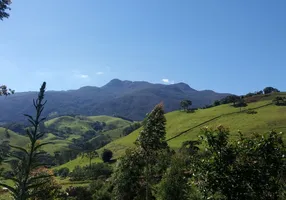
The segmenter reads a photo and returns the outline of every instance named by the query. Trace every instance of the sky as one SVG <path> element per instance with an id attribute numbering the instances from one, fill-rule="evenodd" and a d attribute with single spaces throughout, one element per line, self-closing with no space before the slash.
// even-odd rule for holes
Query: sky
<path id="1" fill-rule="evenodd" d="M 147 81 L 153 83 L 171 84 L 183 82 L 198 90 L 210 89 L 219 92 L 228 92 L 239 94 L 260 90 L 267 86 L 273 86 L 286 92 L 285 76 L 286 72 L 286 0 L 266 0 L 177 0 L 74 0 L 14 0 L 11 6 L 10 18 L 0 22 L 0 67 L 1 73 L 0 84 L 5 84 L 16 91 L 37 91 L 43 81 L 47 81 L 47 90 L 60 90 L 77 89 L 83 86 L 102 86 L 114 78 L 135 81 Z"/>

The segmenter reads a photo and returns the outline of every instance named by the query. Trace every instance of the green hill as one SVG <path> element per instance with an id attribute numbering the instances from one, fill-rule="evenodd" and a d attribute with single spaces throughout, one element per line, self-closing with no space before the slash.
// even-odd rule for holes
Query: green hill
<path id="1" fill-rule="evenodd" d="M 16 133 L 10 130 L 7 130 L 9 136 L 7 138 L 6 129 L 1 127 L 0 128 L 0 141 L 4 141 L 9 140 L 9 141 L 11 145 L 15 145 L 22 146 L 22 147 L 27 145 L 28 141 L 28 138 L 24 136 L 19 135 Z"/>
<path id="2" fill-rule="evenodd" d="M 73 117 L 69 116 L 64 116 L 52 119 L 45 122 L 46 131 L 49 131 L 42 140 L 42 142 L 53 142 L 54 144 L 43 147 L 43 149 L 51 154 L 54 152 L 68 149 L 68 147 L 72 142 L 73 139 L 78 139 L 84 135 L 87 131 L 93 131 L 93 124 L 97 122 L 104 123 L 106 124 L 102 130 L 94 132 L 94 138 L 98 138 L 99 135 L 104 135 L 109 137 L 113 140 L 119 138 L 121 133 L 124 128 L 132 123 L 128 121 L 118 118 L 107 116 L 91 116 L 87 117 L 83 116 L 77 116 Z M 0 140 L 9 140 L 12 145 L 25 146 L 28 142 L 28 138 L 24 136 L 18 134 L 12 131 L 8 130 L 10 136 L 8 139 L 6 136 L 6 132 L 5 128 L 0 128 Z"/>
<path id="3" fill-rule="evenodd" d="M 286 96 L 286 93 L 279 93 L 268 96 L 261 95 L 255 98 L 249 98 L 248 101 L 257 101 L 255 102 L 249 103 L 247 107 L 242 108 L 241 113 L 239 108 L 235 108 L 228 104 L 205 109 L 201 109 L 197 110 L 193 113 L 188 113 L 180 111 L 171 112 L 166 114 L 167 123 L 166 126 L 167 133 L 166 137 L 170 146 L 175 149 L 179 148 L 184 141 L 197 139 L 197 137 L 200 133 L 200 129 L 205 126 L 211 127 L 215 127 L 219 125 L 223 125 L 230 128 L 230 129 L 234 137 L 238 130 L 240 130 L 245 134 L 249 134 L 253 132 L 262 133 L 273 130 L 286 132 L 286 106 L 277 106 L 271 103 L 275 96 Z M 134 146 L 134 142 L 138 136 L 140 129 L 127 136 L 114 141 L 108 144 L 104 147 L 113 151 L 115 157 L 121 156 L 124 152 L 126 148 Z M 248 109 L 256 110 L 257 114 L 246 114 Z"/>

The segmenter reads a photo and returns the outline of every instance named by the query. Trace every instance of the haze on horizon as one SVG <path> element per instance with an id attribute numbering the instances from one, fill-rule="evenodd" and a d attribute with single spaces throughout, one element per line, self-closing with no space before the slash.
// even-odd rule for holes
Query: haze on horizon
<path id="1" fill-rule="evenodd" d="M 77 89 L 83 86 L 101 86 L 115 78 L 122 80 L 139 81 L 168 84 L 183 82 L 198 90 L 208 89 L 220 92 L 228 92 L 239 94 L 260 90 L 267 86 L 273 86 L 285 92 L 284 76 L 286 72 L 286 15 L 285 11 L 286 1 L 278 0 L 274 2 L 263 0 L 245 1 L 196 1 L 182 0 L 178 2 L 161 0 L 155 1 L 149 0 L 137 2 L 131 0 L 113 1 L 100 1 L 88 0 L 81 4 L 74 0 L 52 1 L 43 0 L 41 1 L 13 1 L 10 13 L 10 18 L 0 22 L 0 68 L 5 74 L 1 79 L 0 84 L 6 84 L 17 91 L 37 91 L 43 81 L 47 81 L 48 90 L 62 90 Z"/>

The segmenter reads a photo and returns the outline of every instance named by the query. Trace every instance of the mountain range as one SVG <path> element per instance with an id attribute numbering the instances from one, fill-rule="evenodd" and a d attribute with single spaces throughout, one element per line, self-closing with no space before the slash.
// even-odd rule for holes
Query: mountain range
<path id="1" fill-rule="evenodd" d="M 184 83 L 180 83 L 168 85 L 160 84 L 154 84 L 143 81 L 123 81 L 118 79 L 114 79 L 102 87 L 86 86 L 76 90 L 60 91 L 47 91 L 45 97 L 48 102 L 43 113 L 46 116 L 52 113 L 56 113 L 56 115 L 107 115 L 111 116 L 115 115 L 125 117 L 134 120 L 142 120 L 146 115 L 158 103 L 163 102 L 165 107 L 165 111 L 168 112 L 176 110 L 180 108 L 180 101 L 184 99 L 190 99 L 193 103 L 192 107 L 196 108 L 211 104 L 216 100 L 218 100 L 228 95 L 227 93 L 219 93 L 209 90 L 205 90 L 199 91 L 192 88 L 188 85 Z M 37 98 L 37 92 L 20 92 L 8 97 L 0 97 L 1 110 L 0 121 L 2 123 L 15 121 L 19 122 L 25 120 L 24 114 L 33 114 L 32 99 Z"/>

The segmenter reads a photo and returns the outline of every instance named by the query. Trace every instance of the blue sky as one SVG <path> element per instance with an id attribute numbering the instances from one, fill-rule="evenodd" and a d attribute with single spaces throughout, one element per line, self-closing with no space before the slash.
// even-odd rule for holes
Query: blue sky
<path id="1" fill-rule="evenodd" d="M 198 90 L 211 89 L 220 92 L 230 92 L 240 94 L 261 89 L 270 85 L 286 91 L 285 79 L 286 71 L 286 0 L 271 1 L 267 0 L 199 0 L 144 0 L 140 1 L 130 0 L 31 0 L 27 1 L 15 0 L 11 7 L 10 18 L 0 23 L 0 65 L 1 73 L 0 84 L 5 83 L 17 91 L 38 90 L 42 81 L 47 81 L 49 90 L 59 90 L 76 89 L 82 86 L 89 85 L 102 86 L 112 79 L 117 78 L 125 80 L 143 80 L 155 83 L 163 83 L 167 84 L 183 82 Z"/>

